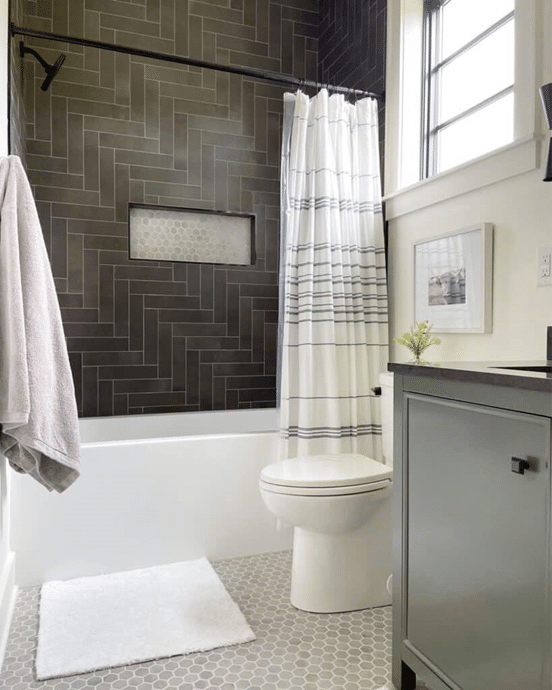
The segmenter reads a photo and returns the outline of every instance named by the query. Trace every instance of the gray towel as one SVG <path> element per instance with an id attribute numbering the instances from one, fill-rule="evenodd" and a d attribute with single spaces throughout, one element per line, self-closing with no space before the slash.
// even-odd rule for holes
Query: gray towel
<path id="1" fill-rule="evenodd" d="M 36 208 L 30 186 L 20 160 L 17 156 L 0 158 L 0 449 L 15 470 L 29 474 L 50 490 L 61 492 L 79 477 L 80 444 L 75 394 L 57 296 Z"/>

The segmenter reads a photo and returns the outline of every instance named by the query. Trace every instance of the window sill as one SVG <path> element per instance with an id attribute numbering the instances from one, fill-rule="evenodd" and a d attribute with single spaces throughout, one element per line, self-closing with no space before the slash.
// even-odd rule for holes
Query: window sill
<path id="1" fill-rule="evenodd" d="M 539 166 L 540 135 L 522 139 L 436 176 L 384 196 L 386 220 L 390 220 L 497 182 L 534 170 Z"/>

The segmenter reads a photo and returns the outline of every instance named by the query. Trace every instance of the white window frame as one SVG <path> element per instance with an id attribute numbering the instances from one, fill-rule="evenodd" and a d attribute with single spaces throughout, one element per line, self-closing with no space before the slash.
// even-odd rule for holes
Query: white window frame
<path id="1" fill-rule="evenodd" d="M 386 217 L 390 219 L 481 187 L 537 168 L 539 164 L 540 135 L 537 129 L 538 97 L 537 72 L 537 18 L 538 0 L 515 0 L 514 142 L 420 182 L 422 115 L 423 0 L 394 0 L 388 4 L 386 111 L 386 174 L 385 185 Z"/>
<path id="2" fill-rule="evenodd" d="M 440 97 L 441 76 L 443 68 L 468 52 L 478 43 L 490 38 L 493 32 L 512 22 L 515 29 L 515 11 L 508 13 L 460 46 L 443 60 L 440 54 L 439 26 L 442 19 L 443 6 L 451 0 L 426 0 L 425 5 L 424 27 L 425 37 L 423 69 L 422 75 L 424 92 L 423 97 L 423 125 L 420 179 L 427 179 L 438 174 L 439 142 L 439 132 L 454 123 L 459 122 L 495 101 L 513 92 L 513 74 L 512 82 L 509 86 L 449 118 L 446 122 L 437 122 L 438 108 L 438 101 Z"/>

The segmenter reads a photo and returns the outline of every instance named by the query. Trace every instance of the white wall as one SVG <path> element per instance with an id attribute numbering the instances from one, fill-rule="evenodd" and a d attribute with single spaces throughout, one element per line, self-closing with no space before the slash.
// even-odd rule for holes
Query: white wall
<path id="1" fill-rule="evenodd" d="M 459 360 L 516 360 L 545 358 L 546 327 L 552 324 L 552 287 L 536 288 L 536 248 L 539 243 L 552 243 L 552 185 L 542 182 L 542 172 L 537 170 L 431 206 L 396 219 L 390 223 L 389 235 L 390 295 L 391 337 L 396 337 L 406 330 L 414 320 L 413 301 L 413 271 L 412 244 L 414 240 L 474 225 L 482 221 L 494 223 L 494 287 L 493 330 L 491 334 L 440 334 L 443 344 L 428 351 L 427 358 L 436 361 Z M 402 362 L 410 358 L 408 351 L 400 345 L 391 345 L 391 359 Z"/>
<path id="2" fill-rule="evenodd" d="M 536 245 L 543 243 L 552 244 L 552 184 L 542 182 L 548 135 L 541 113 L 538 92 L 536 88 L 528 97 L 534 99 L 538 117 L 538 128 L 543 136 L 540 168 L 445 200 L 391 219 L 389 226 L 389 274 L 391 338 L 397 337 L 414 322 L 412 241 L 486 222 L 494 223 L 494 286 L 493 333 L 483 335 L 442 334 L 443 345 L 429 349 L 427 358 L 436 361 L 459 360 L 545 359 L 546 327 L 552 324 L 552 287 L 536 287 Z M 533 43 L 536 48 L 536 86 L 552 81 L 552 51 L 547 40 L 541 48 L 538 34 Z M 391 344 L 391 360 L 404 361 L 411 357 L 404 346 Z M 539 26 L 552 26 L 551 3 L 544 2 Z M 454 195 L 458 177 L 451 175 L 448 181 L 450 195 Z M 388 92 L 394 74 L 388 74 Z M 386 166 L 395 164 L 388 155 Z"/>
<path id="3" fill-rule="evenodd" d="M 10 549 L 9 490 L 9 479 L 7 463 L 4 457 L 0 455 L 0 669 L 2 663 L 9 629 L 15 596 L 14 581 L 14 554 Z"/>
<path id="4" fill-rule="evenodd" d="M 14 596 L 14 555 L 10 550 L 9 495 L 9 476 L 7 470 L 5 458 L 0 455 L 0 667 L 3 657 L 13 608 Z M 9 23 L 8 0 L 0 0 L 0 95 L 0 155 L 4 156 L 8 154 L 7 102 L 8 88 L 8 69 L 7 65 L 8 55 L 8 27 Z"/>

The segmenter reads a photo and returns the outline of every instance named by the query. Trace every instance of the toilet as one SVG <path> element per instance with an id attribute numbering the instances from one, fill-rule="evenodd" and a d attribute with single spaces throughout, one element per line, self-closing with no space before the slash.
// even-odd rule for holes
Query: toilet
<path id="1" fill-rule="evenodd" d="M 309 456 L 284 460 L 268 465 L 262 470 L 259 482 L 261 496 L 268 509 L 281 521 L 294 527 L 294 534 L 290 601 L 297 609 L 319 613 L 335 613 L 383 606 L 391 604 L 391 595 L 387 585 L 392 569 L 391 543 L 392 515 L 392 409 L 393 375 L 385 373 L 380 376 L 381 385 L 383 450 L 385 464 L 365 456 L 353 454 Z"/>

